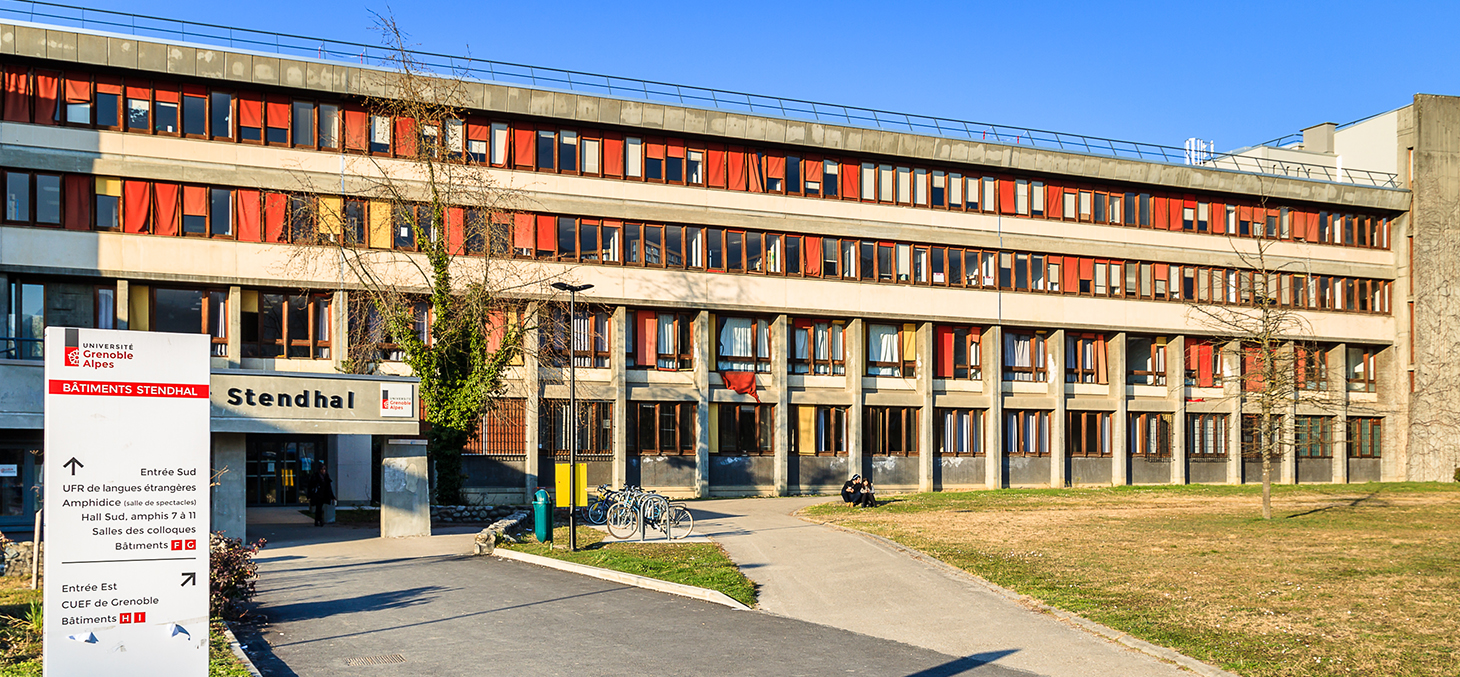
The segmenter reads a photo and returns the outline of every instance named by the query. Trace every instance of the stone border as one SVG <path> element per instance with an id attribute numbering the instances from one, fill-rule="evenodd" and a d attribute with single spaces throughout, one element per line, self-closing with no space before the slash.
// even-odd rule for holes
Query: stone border
<path id="1" fill-rule="evenodd" d="M 1050 615 L 1086 631 L 1158 659 L 1170 662 L 1205 677 L 1241 677 L 1236 674 L 1219 668 L 1167 648 L 1145 641 L 1064 610 L 1049 605 L 1041 601 L 997 585 L 977 575 L 942 561 L 917 549 L 897 543 L 887 538 L 842 525 L 820 521 L 801 515 L 794 515 L 804 521 L 840 530 L 863 537 L 891 548 L 906 555 L 977 583 L 995 593 L 1019 604 Z"/>
<path id="2" fill-rule="evenodd" d="M 500 558 L 514 560 L 656 591 L 723 605 L 732 609 L 750 611 L 749 607 L 718 591 L 696 586 L 669 582 L 637 575 L 541 556 L 524 553 L 503 548 L 495 550 L 492 554 Z"/>
<path id="3" fill-rule="evenodd" d="M 228 641 L 229 648 L 236 658 L 241 662 L 252 677 L 262 677 L 262 673 L 258 669 L 243 650 L 238 640 L 232 631 L 229 623 L 225 621 L 223 624 L 223 633 Z"/>

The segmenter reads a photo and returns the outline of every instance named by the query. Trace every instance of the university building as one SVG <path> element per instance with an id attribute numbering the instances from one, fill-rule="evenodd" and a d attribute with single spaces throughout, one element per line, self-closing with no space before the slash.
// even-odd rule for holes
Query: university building
<path id="1" fill-rule="evenodd" d="M 527 350 L 465 459 L 472 500 L 518 503 L 552 478 L 567 452 L 567 364 L 577 366 L 580 442 L 591 483 L 634 483 L 684 497 L 832 491 L 853 472 L 871 476 L 883 491 L 1261 481 L 1245 432 L 1244 365 L 1197 309 L 1253 305 L 1260 287 L 1303 318 L 1298 404 L 1281 413 L 1295 450 L 1276 465 L 1277 482 L 1447 480 L 1457 464 L 1443 383 L 1457 375 L 1449 350 L 1452 306 L 1429 292 L 1453 286 L 1457 257 L 1441 238 L 1456 222 L 1457 99 L 1420 95 L 1405 107 L 1348 125 L 1317 124 L 1298 135 L 1225 155 L 778 100 L 776 108 L 699 89 L 585 87 L 567 76 L 523 84 L 521 75 L 474 62 L 462 119 L 424 122 L 370 115 L 365 97 L 388 96 L 381 70 L 340 42 L 277 53 L 0 17 L 0 167 L 7 197 L 0 241 L 0 529 L 29 523 L 41 477 L 41 330 L 50 325 L 206 333 L 213 339 L 215 502 L 215 527 L 241 533 L 245 506 L 295 503 L 312 463 L 330 463 L 343 502 L 377 497 L 381 442 L 418 433 L 416 423 L 372 409 L 384 390 L 415 387 L 396 350 L 381 343 L 379 375 L 341 373 L 364 304 L 332 274 L 303 274 L 287 265 L 320 213 L 336 213 L 366 247 L 411 251 L 433 225 L 345 191 L 362 159 L 388 168 L 427 142 L 524 197 L 489 246 L 461 235 L 459 210 L 447 219 L 447 237 L 468 256 L 500 256 L 540 277 L 587 284 L 577 317 L 530 331 Z M 316 394 L 358 397 L 358 411 L 308 407 Z M 565 300 L 542 286 L 519 294 L 527 306 Z M 1253 278 L 1259 249 L 1272 283 Z M 232 403 L 245 391 L 274 396 Z"/>

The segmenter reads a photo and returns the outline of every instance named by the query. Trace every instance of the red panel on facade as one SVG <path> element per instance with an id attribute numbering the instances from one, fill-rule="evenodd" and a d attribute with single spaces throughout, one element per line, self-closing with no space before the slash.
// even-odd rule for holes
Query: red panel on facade
<path id="1" fill-rule="evenodd" d="M 952 378 L 954 366 L 953 361 L 955 349 L 953 327 L 937 326 L 935 330 L 935 335 L 937 354 L 935 377 L 940 378 Z"/>
<path id="2" fill-rule="evenodd" d="M 747 187 L 747 155 L 744 147 L 730 146 L 727 153 L 728 163 L 728 186 L 730 190 L 745 191 Z"/>
<path id="3" fill-rule="evenodd" d="M 1169 229 L 1168 202 L 1164 196 L 1155 196 L 1152 198 L 1153 206 L 1153 226 L 1157 229 Z"/>
<path id="4" fill-rule="evenodd" d="M 1064 293 L 1078 293 L 1079 289 L 1079 273 L 1076 263 L 1077 260 L 1072 257 L 1064 257 L 1063 262 L 1063 289 Z"/>
<path id="5" fill-rule="evenodd" d="M 364 151 L 368 148 L 369 130 L 368 114 L 362 107 L 350 106 L 344 110 L 344 124 L 345 128 L 344 135 L 345 146 L 346 150 Z"/>
<path id="6" fill-rule="evenodd" d="M 638 332 L 638 344 L 636 348 L 636 361 L 641 365 L 655 368 L 657 361 L 656 345 L 657 335 L 657 313 L 649 310 L 640 310 L 635 312 Z"/>
<path id="7" fill-rule="evenodd" d="M 520 167 L 534 167 L 534 159 L 535 131 L 532 127 L 514 123 L 512 127 L 513 149 L 512 165 Z"/>
<path id="8" fill-rule="evenodd" d="M 708 164 L 707 168 L 708 186 L 718 188 L 723 188 L 727 187 L 726 152 L 723 145 L 715 144 L 710 144 L 707 151 Z"/>
<path id="9" fill-rule="evenodd" d="M 615 133 L 605 133 L 603 141 L 603 168 L 605 176 L 622 177 L 624 173 L 624 142 L 621 134 Z"/>
<path id="10" fill-rule="evenodd" d="M 154 232 L 161 236 L 176 236 L 179 232 L 179 208 L 180 188 L 178 184 L 158 182 L 153 184 L 153 190 L 155 198 L 154 225 Z"/>
<path id="11" fill-rule="evenodd" d="M 240 190 L 235 190 L 236 213 L 239 241 L 256 242 L 261 242 L 263 232 L 261 218 L 260 192 L 255 190 Z"/>
<path id="12" fill-rule="evenodd" d="M 263 101 L 260 95 L 253 93 L 244 93 L 239 95 L 238 105 L 239 117 L 239 126 L 246 128 L 263 128 Z M 348 130 L 349 114 L 347 110 L 347 136 Z"/>
<path id="13" fill-rule="evenodd" d="M 856 163 L 843 162 L 841 165 L 841 178 L 842 184 L 841 197 L 845 199 L 860 199 L 860 165 Z"/>
<path id="14" fill-rule="evenodd" d="M 264 205 L 265 241 L 271 243 L 287 241 L 287 234 L 285 228 L 285 222 L 287 198 L 284 194 L 271 192 L 264 195 Z"/>
<path id="15" fill-rule="evenodd" d="M 396 118 L 394 122 L 394 135 L 393 142 L 395 154 L 400 157 L 414 157 L 417 152 L 416 126 L 414 120 L 409 118 Z"/>
<path id="16" fill-rule="evenodd" d="M 556 250 L 556 218 L 550 215 L 536 215 L 536 236 L 538 250 L 552 252 Z"/>
<path id="17" fill-rule="evenodd" d="M 148 224 L 151 211 L 151 183 L 146 181 L 138 181 L 126 180 L 123 186 L 123 231 L 127 233 L 148 233 Z"/>
<path id="18" fill-rule="evenodd" d="M 1210 232 L 1217 234 L 1224 234 L 1226 231 L 1226 205 L 1219 203 L 1211 203 L 1209 210 L 1209 222 Z"/>
<path id="19" fill-rule="evenodd" d="M 1002 176 L 998 178 L 999 208 L 999 212 L 1003 214 L 1011 214 L 1015 213 L 1015 183 L 1012 178 Z M 987 209 L 987 204 L 983 207 Z"/>
<path id="20" fill-rule="evenodd" d="M 818 277 L 822 275 L 822 238 L 818 236 L 806 236 L 803 240 L 804 244 L 803 249 L 805 259 L 803 268 L 805 275 Z"/>
<path id="21" fill-rule="evenodd" d="M 446 207 L 446 219 L 447 253 L 453 255 L 460 255 L 465 253 L 464 243 L 465 229 L 464 209 L 460 207 Z"/>
<path id="22" fill-rule="evenodd" d="M 526 250 L 530 253 L 534 248 L 534 218 L 532 214 L 522 213 L 514 213 L 513 218 L 513 248 Z"/>
<path id="23" fill-rule="evenodd" d="M 72 175 L 64 176 L 65 203 L 64 228 L 71 230 L 89 230 L 91 226 L 91 210 L 93 177 L 86 175 Z"/>
<path id="24" fill-rule="evenodd" d="M 1047 198 L 1045 204 L 1046 215 L 1052 219 L 1061 219 L 1064 217 L 1063 212 L 1063 189 L 1058 186 L 1049 186 L 1047 189 Z"/>

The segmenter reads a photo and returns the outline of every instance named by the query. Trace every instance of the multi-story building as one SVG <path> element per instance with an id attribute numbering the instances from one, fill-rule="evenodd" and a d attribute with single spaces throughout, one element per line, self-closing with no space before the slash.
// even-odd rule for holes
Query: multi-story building
<path id="1" fill-rule="evenodd" d="M 1144 483 L 1239 483 L 1259 480 L 1257 465 L 1243 454 L 1243 367 L 1194 308 L 1252 305 L 1254 254 L 1261 247 L 1277 302 L 1304 318 L 1302 399 L 1283 414 L 1296 444 L 1276 469 L 1281 483 L 1447 479 L 1456 464 L 1442 383 L 1456 370 L 1444 349 L 1453 312 L 1444 301 L 1457 260 L 1437 237 L 1453 223 L 1457 100 L 1419 95 L 1408 107 L 1347 126 L 1318 125 L 1291 139 L 1223 155 L 841 108 L 639 83 L 633 92 L 562 76 L 547 86 L 502 83 L 518 71 L 471 61 L 464 119 L 424 127 L 368 114 L 364 97 L 385 95 L 379 69 L 346 59 L 328 60 L 12 21 L 0 24 L 0 144 L 7 205 L 0 233 L 0 330 L 0 491 L 6 518 L 25 523 L 33 506 L 40 448 L 40 329 L 48 325 L 210 333 L 215 347 L 215 449 L 217 527 L 240 531 L 243 505 L 297 502 L 297 481 L 314 461 L 332 464 L 344 501 L 370 501 L 382 436 L 415 434 L 414 423 L 280 405 L 287 395 L 409 386 L 409 379 L 340 375 L 349 346 L 352 292 L 333 277 L 288 268 L 300 220 L 323 211 L 348 212 L 368 247 L 410 250 L 419 233 L 363 199 L 304 186 L 344 185 L 355 157 L 390 166 L 429 133 L 451 156 L 526 196 L 501 252 L 547 277 L 590 284 L 568 349 L 528 351 L 467 457 L 468 493 L 485 501 L 523 502 L 525 491 L 547 485 L 566 450 L 566 363 L 577 365 L 581 442 L 591 482 L 634 483 L 686 496 L 827 492 L 858 471 L 887 491 Z M 351 54 L 360 46 L 319 42 L 318 55 Z M 274 398 L 229 403 L 230 388 Z M 532 291 L 523 303 L 552 300 Z"/>

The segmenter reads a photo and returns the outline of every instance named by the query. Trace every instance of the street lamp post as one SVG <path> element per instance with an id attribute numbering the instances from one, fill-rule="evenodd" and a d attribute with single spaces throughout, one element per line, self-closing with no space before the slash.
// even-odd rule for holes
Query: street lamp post
<path id="1" fill-rule="evenodd" d="M 568 545 L 570 551 L 576 551 L 576 453 L 578 442 L 578 425 L 576 403 L 576 364 L 573 354 L 574 340 L 574 324 L 576 317 L 576 293 L 594 288 L 592 284 L 572 285 L 562 282 L 557 282 L 550 285 L 555 289 L 570 292 L 570 310 L 567 327 L 570 374 L 570 399 L 568 416 L 569 436 L 569 476 L 568 499 L 569 512 L 568 523 L 569 528 Z"/>

